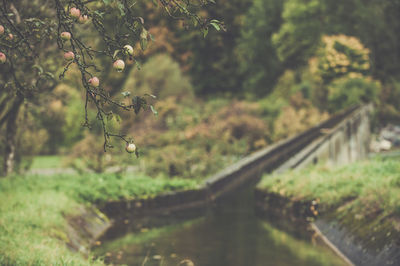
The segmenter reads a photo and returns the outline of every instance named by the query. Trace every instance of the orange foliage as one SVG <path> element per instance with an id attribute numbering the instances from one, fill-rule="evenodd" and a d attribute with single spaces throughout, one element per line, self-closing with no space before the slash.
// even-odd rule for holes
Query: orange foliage
<path id="1" fill-rule="evenodd" d="M 274 136 L 275 140 L 282 139 L 300 133 L 324 120 L 325 120 L 329 117 L 328 113 L 324 112 L 320 112 L 317 108 L 313 106 L 309 100 L 303 98 L 302 94 L 299 92 L 291 97 L 291 105 L 284 107 L 279 117 L 274 123 Z"/>

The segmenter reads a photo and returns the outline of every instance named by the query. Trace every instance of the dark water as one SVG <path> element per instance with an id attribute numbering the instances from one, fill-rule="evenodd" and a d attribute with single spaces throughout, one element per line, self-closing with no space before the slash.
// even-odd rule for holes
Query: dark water
<path id="1" fill-rule="evenodd" d="M 306 233 L 304 227 L 294 224 L 290 227 L 298 229 L 296 235 L 290 234 L 278 228 L 280 223 L 285 221 L 275 221 L 273 225 L 269 222 L 256 216 L 254 209 L 254 202 L 252 188 L 247 188 L 236 193 L 230 198 L 223 200 L 208 210 L 198 218 L 184 220 L 180 219 L 160 218 L 165 220 L 167 225 L 150 228 L 144 228 L 104 242 L 95 252 L 105 257 L 106 262 L 117 264 L 155 266 L 161 265 L 166 266 L 179 265 L 179 262 L 185 259 L 189 259 L 197 266 L 255 266 L 274 265 L 278 266 L 293 265 L 297 266 L 330 265 L 346 265 L 330 251 L 323 247 L 314 245 L 310 242 L 311 237 Z"/>

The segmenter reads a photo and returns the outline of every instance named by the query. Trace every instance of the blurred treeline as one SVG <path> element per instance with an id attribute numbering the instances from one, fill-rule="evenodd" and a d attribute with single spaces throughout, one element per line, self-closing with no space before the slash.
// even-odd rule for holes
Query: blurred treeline
<path id="1" fill-rule="evenodd" d="M 116 113 L 108 121 L 109 128 L 134 137 L 135 142 L 140 149 L 141 158 L 137 159 L 123 152 L 123 143 L 114 140 L 115 148 L 104 153 L 101 127 L 94 122 L 91 131 L 80 127 L 84 117 L 84 98 L 77 73 L 69 72 L 65 80 L 57 86 L 51 94 L 42 97 L 40 104 L 23 106 L 31 112 L 20 112 L 18 135 L 18 158 L 21 169 L 29 167 L 29 157 L 41 154 L 67 154 L 66 164 L 82 171 L 89 169 L 100 173 L 112 166 L 135 165 L 138 170 L 154 176 L 204 177 L 241 157 L 280 139 L 302 131 L 326 118 L 331 114 L 354 104 L 373 102 L 378 105 L 380 121 L 400 119 L 400 18 L 400 0 L 217 0 L 216 4 L 199 11 L 203 16 L 224 20 L 227 32 L 210 31 L 205 39 L 201 33 L 187 29 L 179 20 L 171 19 L 149 1 L 138 1 L 136 5 L 138 14 L 145 19 L 151 34 L 156 38 L 143 53 L 139 46 L 135 46 L 135 60 L 130 62 L 123 74 L 113 71 L 111 63 L 98 61 L 106 68 L 99 75 L 107 91 L 119 101 L 125 100 L 121 92 L 130 92 L 131 96 L 149 93 L 158 96 L 155 105 L 159 115 L 154 118 L 151 112 L 136 114 L 122 112 Z M 92 45 L 99 45 L 99 40 L 91 38 L 91 31 L 83 26 L 81 36 Z M 116 24 L 111 20 L 108 27 L 113 28 Z M 93 122 L 97 114 L 91 113 Z"/>

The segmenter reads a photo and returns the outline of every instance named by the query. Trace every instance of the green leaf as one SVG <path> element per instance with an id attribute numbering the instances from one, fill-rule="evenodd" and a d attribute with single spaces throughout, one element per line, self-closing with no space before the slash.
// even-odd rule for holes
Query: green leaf
<path id="1" fill-rule="evenodd" d="M 131 96 L 129 95 L 132 94 L 128 91 L 120 93 L 125 97 Z"/>
<path id="2" fill-rule="evenodd" d="M 121 16 L 125 16 L 125 14 L 124 5 L 120 2 L 118 2 L 117 5 L 119 9 Z"/>
<path id="3" fill-rule="evenodd" d="M 211 22 L 210 25 L 211 25 L 218 31 L 222 30 L 221 29 L 219 25 L 220 24 L 214 23 L 216 22 Z"/>
<path id="4" fill-rule="evenodd" d="M 135 114 L 138 114 L 140 111 L 140 107 L 141 109 L 139 98 L 138 96 L 134 96 L 132 99 L 132 103 L 134 110 Z"/>
<path id="5" fill-rule="evenodd" d="M 156 0 L 152 0 L 153 4 L 157 7 L 158 7 L 158 1 Z"/>
<path id="6" fill-rule="evenodd" d="M 104 4 L 108 5 L 109 3 L 110 5 L 111 0 L 102 0 Z"/>
<path id="7" fill-rule="evenodd" d="M 140 21 L 143 26 L 144 24 L 144 19 L 142 17 L 138 17 L 138 18 Z"/>
<path id="8" fill-rule="evenodd" d="M 108 113 L 106 117 L 107 117 L 107 121 L 109 121 L 113 119 L 113 113 L 111 112 L 109 113 Z"/>
<path id="9" fill-rule="evenodd" d="M 204 39 L 207 35 L 208 33 L 208 28 L 205 28 L 202 30 L 203 34 Z"/>
<path id="10" fill-rule="evenodd" d="M 142 50 L 145 50 L 147 47 L 148 39 L 147 41 L 148 35 L 148 31 L 144 28 L 143 28 L 141 33 L 140 36 L 140 45 Z"/>
<path id="11" fill-rule="evenodd" d="M 143 28 L 141 33 L 140 36 L 141 39 L 147 39 L 148 33 L 148 31 L 147 30 Z"/>
<path id="12" fill-rule="evenodd" d="M 146 107 L 146 103 L 147 103 L 145 99 L 143 97 L 135 96 L 132 98 L 132 102 L 135 114 L 137 114 L 139 113 L 141 108 L 144 109 Z"/>
<path id="13" fill-rule="evenodd" d="M 154 42 L 155 41 L 155 37 L 151 34 L 149 32 L 149 35 L 150 39 Z"/>
<path id="14" fill-rule="evenodd" d="M 93 12 L 95 15 L 101 18 L 103 18 L 104 12 L 100 12 L 96 10 L 96 11 Z"/>
<path id="15" fill-rule="evenodd" d="M 154 115 L 157 116 L 158 114 L 158 113 L 153 106 L 154 105 L 150 105 L 150 108 Z"/>
<path id="16" fill-rule="evenodd" d="M 148 43 L 147 39 L 143 38 L 140 40 L 140 45 L 142 50 L 145 50 L 147 47 L 147 43 Z"/>
<path id="17" fill-rule="evenodd" d="M 52 79 L 55 79 L 54 74 L 50 72 L 46 72 L 42 74 Z"/>
<path id="18" fill-rule="evenodd" d="M 37 69 L 38 70 L 38 74 L 41 75 L 43 72 L 43 68 L 41 66 L 37 65 L 33 65 L 32 68 L 33 69 Z"/>
<path id="19" fill-rule="evenodd" d="M 142 69 L 141 68 L 141 66 L 139 62 L 135 60 L 135 64 L 138 70 Z"/>
<path id="20" fill-rule="evenodd" d="M 114 120 L 119 123 L 123 120 L 121 118 L 120 115 L 116 114 L 114 114 L 114 115 Z"/>
<path id="21" fill-rule="evenodd" d="M 116 49 L 113 55 L 114 60 L 115 59 L 117 55 L 120 51 L 118 48 L 117 51 Z"/>
<path id="22" fill-rule="evenodd" d="M 154 99 L 158 98 L 155 96 L 156 95 L 146 93 L 146 94 L 143 95 L 151 97 Z"/>
<path id="23" fill-rule="evenodd" d="M 191 17 L 191 20 L 194 27 L 197 27 L 198 26 L 198 22 L 196 18 L 195 17 Z"/>

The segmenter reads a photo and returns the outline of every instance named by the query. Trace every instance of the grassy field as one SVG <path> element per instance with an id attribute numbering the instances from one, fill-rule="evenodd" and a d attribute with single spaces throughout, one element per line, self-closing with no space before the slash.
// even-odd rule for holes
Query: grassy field
<path id="1" fill-rule="evenodd" d="M 322 207 L 331 208 L 342 206 L 341 210 L 356 213 L 362 217 L 366 217 L 375 213 L 383 214 L 384 216 L 395 215 L 400 215 L 400 167 L 399 158 L 375 158 L 340 167 L 331 168 L 324 166 L 315 166 L 299 171 L 291 171 L 281 175 L 265 175 L 258 185 L 259 189 L 279 194 L 285 197 L 307 200 L 319 199 Z"/>
<path id="2" fill-rule="evenodd" d="M 90 205 L 94 203 L 98 204 L 110 200 L 150 197 L 161 192 L 193 188 L 197 187 L 198 182 L 194 180 L 158 178 L 154 179 L 144 176 L 122 175 L 101 175 L 89 174 L 87 175 L 65 175 L 43 176 L 34 175 L 9 177 L 5 179 L 0 179 L 0 265 L 92 265 L 102 264 L 102 262 L 83 258 L 81 254 L 70 251 L 66 246 L 67 237 L 66 232 L 67 216 L 74 215 L 79 205 Z"/>

